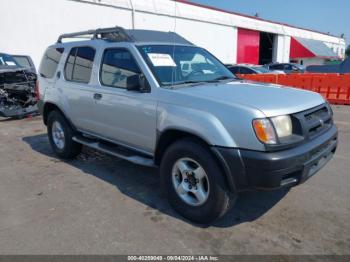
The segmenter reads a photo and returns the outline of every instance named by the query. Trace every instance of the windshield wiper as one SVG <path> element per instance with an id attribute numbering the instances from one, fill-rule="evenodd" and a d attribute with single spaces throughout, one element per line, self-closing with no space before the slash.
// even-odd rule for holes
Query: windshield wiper
<path id="1" fill-rule="evenodd" d="M 205 82 L 212 83 L 219 82 L 225 80 L 230 80 L 237 79 L 239 78 L 225 76 L 221 76 L 221 77 L 216 78 L 212 80 L 205 81 Z"/>
<path id="2" fill-rule="evenodd" d="M 205 80 L 199 81 L 189 80 L 177 83 L 164 85 L 165 86 L 170 86 L 168 87 L 184 85 L 189 84 L 197 84 L 210 83 L 214 83 L 219 82 L 225 80 L 230 80 L 237 79 L 239 78 L 224 76 L 222 76 L 212 80 Z"/>
<path id="3" fill-rule="evenodd" d="M 180 82 L 178 83 L 174 83 L 173 85 L 169 84 L 169 86 L 176 86 L 190 84 L 194 84 L 203 83 L 207 81 L 199 81 L 189 80 L 187 81 Z"/>

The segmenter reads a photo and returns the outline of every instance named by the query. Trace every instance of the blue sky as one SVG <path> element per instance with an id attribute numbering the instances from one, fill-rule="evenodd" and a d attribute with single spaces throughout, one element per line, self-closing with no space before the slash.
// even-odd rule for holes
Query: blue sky
<path id="1" fill-rule="evenodd" d="M 266 19 L 275 21 L 324 32 L 339 36 L 343 33 L 345 34 L 347 43 L 350 44 L 350 28 L 349 24 L 350 10 L 350 0 L 291 0 L 287 1 L 283 0 L 192 0 L 190 1 L 208 5 L 250 15 L 255 15 L 255 13 L 259 13 L 260 17 Z"/>

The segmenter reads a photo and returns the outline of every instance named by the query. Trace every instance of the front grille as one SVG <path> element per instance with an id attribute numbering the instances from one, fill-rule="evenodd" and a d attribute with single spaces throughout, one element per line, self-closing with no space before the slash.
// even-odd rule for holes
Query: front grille
<path id="1" fill-rule="evenodd" d="M 301 126 L 302 135 L 306 138 L 312 138 L 320 134 L 331 127 L 333 123 L 332 114 L 330 108 L 329 109 L 327 105 L 321 105 L 321 106 L 302 112 L 294 115 L 294 116 L 299 122 Z"/>

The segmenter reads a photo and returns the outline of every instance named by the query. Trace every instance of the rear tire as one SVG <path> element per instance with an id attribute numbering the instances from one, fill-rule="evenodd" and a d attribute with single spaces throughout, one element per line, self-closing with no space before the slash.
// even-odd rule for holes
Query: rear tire
<path id="1" fill-rule="evenodd" d="M 162 184 L 170 204 L 176 211 L 186 218 L 194 222 L 202 224 L 208 224 L 225 214 L 232 205 L 236 198 L 236 194 L 233 194 L 228 191 L 222 171 L 208 148 L 201 143 L 193 139 L 183 139 L 173 144 L 167 149 L 161 162 L 160 172 Z"/>
<path id="2" fill-rule="evenodd" d="M 79 155 L 82 149 L 82 145 L 72 140 L 74 136 L 74 131 L 68 122 L 65 118 L 60 112 L 56 111 L 52 111 L 48 116 L 47 127 L 49 141 L 53 150 L 58 157 L 65 159 L 72 159 Z"/>

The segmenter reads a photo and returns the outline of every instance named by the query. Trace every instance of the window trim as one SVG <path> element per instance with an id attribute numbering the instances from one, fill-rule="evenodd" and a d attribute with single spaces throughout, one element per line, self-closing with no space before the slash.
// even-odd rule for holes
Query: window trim
<path id="1" fill-rule="evenodd" d="M 102 80 L 102 72 L 103 62 L 107 51 L 112 50 L 124 50 L 129 52 L 131 56 L 134 60 L 140 72 L 140 74 L 142 74 L 146 77 L 141 68 L 137 60 L 131 51 L 131 50 L 125 47 L 108 47 L 103 50 L 103 54 L 102 54 L 100 66 L 98 79 L 101 86 L 115 88 L 123 90 L 127 90 L 127 88 L 126 88 L 115 86 L 105 84 Z M 148 83 L 147 77 L 146 80 Z"/>
<path id="2" fill-rule="evenodd" d="M 62 50 L 61 56 L 57 64 L 57 66 L 52 76 L 53 77 L 48 77 L 42 74 L 40 68 L 41 70 L 41 64 L 38 69 L 38 73 L 41 77 L 45 79 L 49 79 L 49 80 L 54 78 L 55 77 L 55 73 L 56 73 L 62 60 L 62 58 L 66 50 L 64 47 L 50 47 L 45 51 L 43 59 L 44 59 L 46 55 L 47 57 L 47 53 L 51 48 L 51 50 L 55 49 L 55 50 L 59 49 L 63 49 Z M 49 58 L 52 60 L 54 59 Z"/>
<path id="3" fill-rule="evenodd" d="M 69 52 L 67 52 L 67 55 L 64 68 L 63 70 L 64 70 L 63 76 L 64 74 L 64 80 L 68 82 L 78 83 L 85 84 L 89 84 L 91 81 L 91 77 L 93 73 L 93 68 L 97 52 L 96 48 L 92 46 L 86 45 L 82 46 L 74 46 L 69 49 Z M 76 60 L 76 58 L 78 51 L 79 48 L 83 48 L 85 47 L 90 48 L 94 50 L 94 59 L 93 57 L 91 72 L 90 77 L 88 82 L 83 81 L 69 80 L 67 79 L 66 74 L 66 68 L 68 63 L 69 55 L 70 57 L 70 53 L 74 48 L 78 48 L 77 49 L 75 53 L 73 66 L 72 73 L 72 77 L 73 79 L 74 67 Z"/>

